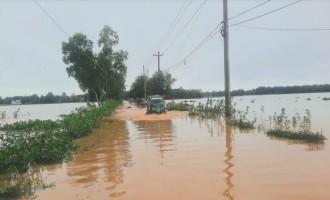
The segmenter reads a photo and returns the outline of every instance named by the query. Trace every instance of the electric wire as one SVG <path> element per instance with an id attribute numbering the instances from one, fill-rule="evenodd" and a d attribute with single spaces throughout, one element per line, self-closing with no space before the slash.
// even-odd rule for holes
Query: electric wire
<path id="1" fill-rule="evenodd" d="M 241 25 L 237 25 L 237 26 L 245 28 L 254 29 L 262 30 L 275 31 L 330 31 L 330 28 L 275 28 L 263 27 L 251 26 Z"/>
<path id="2" fill-rule="evenodd" d="M 64 30 L 51 16 L 36 0 L 33 0 L 44 13 L 48 16 L 59 29 L 69 38 L 70 37 Z"/>
<path id="3" fill-rule="evenodd" d="M 268 0 L 255 6 L 247 10 L 233 16 L 229 18 L 228 18 L 227 22 L 228 21 L 242 15 L 255 9 L 261 6 L 270 2 L 271 1 L 273 0 Z"/>
<path id="4" fill-rule="evenodd" d="M 157 46 L 156 50 L 160 49 L 163 44 L 167 39 L 170 35 L 178 23 L 181 19 L 184 14 L 192 1 L 193 0 L 190 0 L 186 7 L 185 8 L 185 4 L 186 4 L 188 0 L 185 0 L 178 12 L 168 29 L 158 45 Z M 181 13 L 182 9 L 184 9 L 183 12 L 182 11 Z"/>
<path id="5" fill-rule="evenodd" d="M 186 56 L 178 62 L 175 64 L 167 68 L 166 71 L 170 71 L 173 67 L 174 69 L 172 72 L 172 73 L 177 69 L 191 56 L 207 43 L 210 39 L 214 37 L 220 30 L 219 28 L 222 23 L 219 23 L 200 43 Z"/>
<path id="6" fill-rule="evenodd" d="M 190 5 L 192 1 L 192 0 L 189 1 L 187 5 L 185 5 L 188 0 L 185 0 L 185 1 L 180 8 L 176 16 L 169 27 L 167 31 L 159 43 L 154 51 L 154 52 L 160 49 L 166 41 L 170 35 L 173 31 L 176 26 L 181 19 L 182 17 L 185 13 L 187 9 Z M 148 61 L 146 62 L 146 66 L 149 66 L 150 64 L 153 60 L 153 58 L 152 53 L 149 57 Z"/>
<path id="7" fill-rule="evenodd" d="M 290 3 L 284 6 L 278 8 L 274 10 L 268 12 L 261 15 L 259 15 L 255 17 L 236 23 L 228 25 L 230 26 L 235 26 L 251 21 L 265 16 L 280 10 L 293 5 L 298 3 L 302 1 L 303 0 L 297 0 L 297 1 Z"/>
<path id="8" fill-rule="evenodd" d="M 195 12 L 192 16 L 183 27 L 180 31 L 175 37 L 172 41 L 163 52 L 165 53 L 174 43 L 180 36 L 183 32 L 186 27 L 190 24 L 194 17 L 198 14 L 205 4 L 207 0 L 204 0 L 202 3 Z"/>
<path id="9" fill-rule="evenodd" d="M 66 32 L 55 20 L 40 4 L 35 0 L 33 0 L 42 11 L 49 17 L 59 30 L 61 30 L 69 39 L 70 37 Z M 85 51 L 81 51 L 94 63 L 94 67 L 95 67 L 97 63 L 96 63 L 94 59 L 89 56 Z M 77 46 L 79 50 L 79 46 L 76 45 L 76 48 Z"/>

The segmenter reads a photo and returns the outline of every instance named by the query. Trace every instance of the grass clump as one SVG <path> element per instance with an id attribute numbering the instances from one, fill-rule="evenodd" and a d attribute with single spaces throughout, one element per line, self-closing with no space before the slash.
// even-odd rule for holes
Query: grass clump
<path id="1" fill-rule="evenodd" d="M 252 121 L 247 118 L 247 116 L 249 112 L 249 106 L 247 106 L 245 111 L 236 110 L 235 105 L 237 104 L 234 104 L 233 108 L 232 106 L 232 119 L 230 123 L 230 125 L 239 127 L 241 129 L 253 129 L 255 128 L 256 118 Z"/>
<path id="2" fill-rule="evenodd" d="M 173 101 L 166 104 L 166 109 L 170 111 L 174 110 L 181 111 L 190 111 L 191 109 L 191 105 L 188 104 L 184 102 L 176 103 Z"/>
<path id="3" fill-rule="evenodd" d="M 292 120 L 289 119 L 284 108 L 282 108 L 280 116 L 279 114 L 278 116 L 275 112 L 273 117 L 270 117 L 270 120 L 273 121 L 273 128 L 267 130 L 266 133 L 267 135 L 282 138 L 292 139 L 296 140 L 300 140 L 311 143 L 323 143 L 327 139 L 326 138 L 322 133 L 316 132 L 316 133 L 311 131 L 311 114 L 308 108 L 305 112 L 305 114 L 302 118 L 297 112 L 296 114 L 292 119 Z"/>

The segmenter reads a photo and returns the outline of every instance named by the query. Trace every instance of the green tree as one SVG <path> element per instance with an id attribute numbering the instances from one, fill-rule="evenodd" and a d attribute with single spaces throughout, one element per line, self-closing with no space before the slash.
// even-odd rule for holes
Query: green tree
<path id="1" fill-rule="evenodd" d="M 117 33 L 108 26 L 106 24 L 101 31 L 99 37 L 98 44 L 101 49 L 98 55 L 98 60 L 97 58 L 99 68 L 105 73 L 102 79 L 101 77 L 103 88 L 107 98 L 119 99 L 123 97 L 125 90 L 125 82 L 127 70 L 125 63 L 128 57 L 128 53 L 122 50 L 116 51 L 113 50 L 113 47 L 119 43 L 119 38 Z"/>
<path id="2" fill-rule="evenodd" d="M 138 76 L 132 84 L 129 92 L 129 97 L 138 98 L 144 98 L 145 89 L 144 85 L 145 83 L 143 82 L 147 81 L 147 77 L 143 75 L 139 75 L 141 76 Z"/>
<path id="3" fill-rule="evenodd" d="M 87 38 L 87 36 L 81 33 L 77 33 L 70 37 L 68 42 L 62 42 L 63 63 L 70 65 L 66 68 L 67 74 L 68 72 L 69 77 L 74 77 L 77 81 L 80 87 L 84 91 L 92 91 L 94 94 L 97 101 L 99 101 L 100 87 L 100 82 L 98 78 L 101 76 L 100 69 L 98 69 L 95 61 L 96 59 L 93 53 L 93 42 Z"/>
<path id="4" fill-rule="evenodd" d="M 173 83 L 177 80 L 174 78 L 172 78 L 171 74 L 162 72 L 163 71 L 158 71 L 153 74 L 153 76 L 148 80 L 147 85 L 147 93 L 152 95 L 157 94 L 164 96 L 168 96 L 171 90 Z"/>

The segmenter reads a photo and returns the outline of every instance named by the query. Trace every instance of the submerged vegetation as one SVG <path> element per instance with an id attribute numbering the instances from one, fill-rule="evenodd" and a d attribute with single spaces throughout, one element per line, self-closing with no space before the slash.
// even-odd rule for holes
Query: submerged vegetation
<path id="1" fill-rule="evenodd" d="M 267 135 L 272 136 L 283 138 L 299 140 L 301 140 L 312 143 L 323 143 L 326 139 L 326 137 L 321 133 L 317 132 L 315 133 L 311 131 L 311 114 L 308 108 L 305 112 L 305 114 L 302 118 L 297 112 L 296 114 L 292 119 L 292 120 L 289 119 L 284 108 L 282 108 L 280 116 L 279 114 L 278 116 L 275 112 L 273 117 L 270 117 L 270 119 L 273 123 L 273 127 L 272 128 L 267 130 L 266 133 Z"/>
<path id="2" fill-rule="evenodd" d="M 282 108 L 280 115 L 274 114 L 274 116 L 268 117 L 272 127 L 264 131 L 267 135 L 276 137 L 299 140 L 312 143 L 324 143 L 326 137 L 321 133 L 317 132 L 315 133 L 311 131 L 311 114 L 309 110 L 306 109 L 305 116 L 301 117 L 298 113 L 290 120 L 286 113 L 285 109 Z M 218 100 L 207 99 L 206 104 L 199 103 L 196 107 L 194 100 L 193 103 L 188 103 L 188 101 L 184 101 L 179 103 L 175 103 L 174 101 L 167 103 L 167 109 L 169 110 L 188 111 L 190 115 L 196 115 L 205 118 L 222 117 L 226 116 L 225 115 L 224 99 Z M 239 127 L 241 129 L 252 129 L 256 128 L 255 124 L 257 124 L 257 118 L 255 114 L 253 121 L 248 118 L 249 114 L 249 107 L 247 106 L 245 110 L 236 110 L 236 102 L 232 107 L 232 116 L 229 124 L 233 126 Z M 264 108 L 262 106 L 261 110 L 262 114 L 261 115 L 260 120 L 258 128 L 265 127 L 265 121 L 262 120 L 262 116 L 264 112 Z"/>
<path id="3" fill-rule="evenodd" d="M 219 100 L 215 100 L 208 98 L 205 104 L 199 103 L 196 107 L 194 101 L 189 101 L 193 103 L 188 104 L 188 101 L 184 101 L 179 103 L 175 103 L 174 101 L 167 103 L 167 109 L 169 110 L 188 111 L 190 115 L 194 115 L 199 116 L 205 118 L 224 117 L 225 115 L 225 106 L 223 98 Z M 236 109 L 236 104 L 233 104 L 235 105 L 231 108 L 232 110 L 232 118 L 230 124 L 230 125 L 240 127 L 238 128 L 245 129 L 251 129 L 255 128 L 254 123 L 255 125 L 256 120 L 250 121 L 247 117 L 249 110 L 248 106 L 245 111 L 240 111 Z"/>
<path id="4" fill-rule="evenodd" d="M 99 127 L 101 124 L 103 117 L 110 115 L 113 110 L 119 105 L 120 101 L 109 101 L 102 104 L 102 107 L 98 107 L 89 103 L 88 108 L 82 108 L 76 109 L 76 111 L 60 120 L 55 121 L 47 120 L 32 120 L 25 122 L 18 122 L 11 124 L 7 124 L 0 128 L 5 132 L 0 135 L 0 174 L 8 174 L 8 170 L 26 173 L 30 170 L 33 165 L 40 164 L 59 163 L 71 158 L 72 154 L 77 147 L 74 143 L 74 139 L 86 136 L 92 133 L 93 129 Z M 23 191 L 28 191 L 33 190 L 27 188 L 35 186 L 36 179 L 18 176 L 9 176 L 8 182 L 9 184 L 0 187 L 0 197 L 7 195 L 9 199 L 12 195 L 20 196 Z"/>

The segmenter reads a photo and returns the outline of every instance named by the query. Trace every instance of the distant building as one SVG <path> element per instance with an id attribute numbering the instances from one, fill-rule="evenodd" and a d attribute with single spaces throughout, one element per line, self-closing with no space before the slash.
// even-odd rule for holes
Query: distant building
<path id="1" fill-rule="evenodd" d="M 21 100 L 12 100 L 11 103 L 13 105 L 21 105 L 22 104 Z"/>

